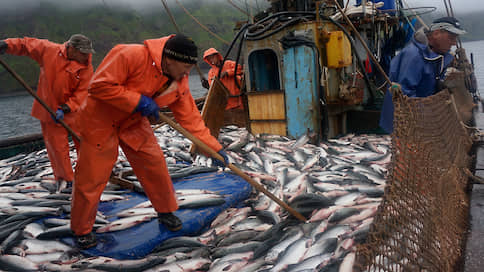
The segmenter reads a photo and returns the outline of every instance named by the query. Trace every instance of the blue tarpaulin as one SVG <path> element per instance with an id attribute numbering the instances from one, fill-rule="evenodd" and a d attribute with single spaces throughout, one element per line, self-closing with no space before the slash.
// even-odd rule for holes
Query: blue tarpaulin
<path id="1" fill-rule="evenodd" d="M 197 235 L 208 229 L 210 224 L 220 212 L 230 207 L 235 207 L 240 205 L 243 200 L 247 199 L 252 189 L 251 185 L 240 177 L 235 175 L 223 172 L 211 172 L 178 179 L 174 179 L 174 184 L 175 190 L 188 189 L 203 189 L 217 192 L 225 197 L 225 204 L 218 206 L 214 206 L 196 209 L 180 209 L 174 213 L 183 221 L 183 226 L 181 230 L 176 232 L 169 231 L 154 218 L 150 221 L 138 225 L 125 230 L 105 233 L 97 234 L 98 242 L 97 246 L 89 249 L 81 251 L 85 254 L 93 256 L 104 256 L 119 259 L 136 259 L 145 257 L 148 254 L 158 245 L 169 238 L 180 236 L 192 236 Z M 145 195 L 134 192 L 128 193 L 128 197 L 124 200 L 105 202 L 99 203 L 99 210 L 108 217 L 109 222 L 119 219 L 115 214 L 119 212 L 130 208 L 148 199 Z M 73 246 L 75 241 L 71 238 L 64 238 L 63 241 Z"/>

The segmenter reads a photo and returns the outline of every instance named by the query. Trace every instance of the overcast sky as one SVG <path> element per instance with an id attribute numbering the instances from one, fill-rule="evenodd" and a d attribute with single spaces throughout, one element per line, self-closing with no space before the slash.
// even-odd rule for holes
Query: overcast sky
<path id="1" fill-rule="evenodd" d="M 471 11 L 484 11 L 484 0 L 450 0 L 451 5 L 454 10 L 454 14 L 458 17 L 460 13 L 463 13 Z M 407 5 L 411 7 L 435 7 L 439 10 L 445 12 L 444 0 L 403 0 L 404 5 Z M 350 0 L 350 3 L 355 3 L 357 0 Z"/>
<path id="2" fill-rule="evenodd" d="M 129 6 L 138 9 L 164 9 L 160 0 L 0 0 L 1 11 L 13 11 L 18 13 L 25 9 L 30 9 L 36 7 L 38 7 L 40 2 L 51 2 L 63 7 L 82 7 L 89 6 L 93 4 L 103 4 L 103 3 L 109 7 L 120 6 Z M 462 13 L 473 11 L 484 11 L 484 0 L 451 0 L 452 6 L 457 17 Z M 437 8 L 442 11 L 445 11 L 444 0 L 402 0 L 412 7 L 432 6 Z M 245 2 L 249 2 L 252 6 L 261 5 L 265 5 L 269 2 L 266 0 L 230 0 L 234 3 L 242 7 Z M 229 5 L 228 0 L 178 0 L 185 4 L 196 1 L 217 1 Z M 176 1 L 174 0 L 164 0 L 171 6 L 177 6 Z M 355 3 L 357 0 L 350 0 L 350 3 Z"/>

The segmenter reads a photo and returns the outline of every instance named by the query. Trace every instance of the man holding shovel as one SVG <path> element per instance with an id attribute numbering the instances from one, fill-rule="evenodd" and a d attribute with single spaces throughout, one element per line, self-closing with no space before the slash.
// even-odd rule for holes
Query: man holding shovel
<path id="1" fill-rule="evenodd" d="M 69 151 L 68 132 L 58 121 L 62 120 L 73 129 L 77 135 L 76 119 L 80 105 L 84 102 L 87 96 L 87 88 L 93 74 L 93 68 L 91 62 L 91 55 L 94 51 L 90 39 L 80 34 L 74 34 L 64 44 L 58 44 L 44 39 L 28 38 L 11 38 L 0 41 L 0 54 L 8 53 L 14 55 L 27 56 L 36 61 L 40 66 L 40 72 L 37 90 L 37 95 L 51 110 L 56 112 L 54 117 L 36 99 L 33 104 L 31 115 L 40 120 L 42 132 L 47 152 L 56 182 L 58 191 L 72 184 L 74 177 Z M 79 143 L 74 136 L 73 138 L 77 151 Z"/>
<path id="2" fill-rule="evenodd" d="M 179 124 L 222 156 L 227 163 L 228 158 L 218 141 L 211 134 L 203 122 L 189 89 L 188 74 L 197 61 L 197 48 L 194 42 L 182 34 L 176 34 L 157 39 L 144 40 L 144 44 L 121 44 L 114 47 L 106 56 L 94 75 L 88 91 L 89 95 L 80 115 L 81 140 L 80 155 L 76 169 L 71 214 L 71 227 L 76 237 L 76 243 L 81 248 L 88 248 L 96 245 L 96 237 L 92 231 L 100 197 L 109 179 L 113 167 L 118 157 L 118 148 L 121 147 L 158 215 L 159 223 L 172 231 L 181 230 L 182 221 L 172 213 L 178 209 L 173 186 L 162 151 L 153 132 L 147 117 L 158 119 L 160 107 L 168 106 Z M 224 163 L 214 160 L 216 164 L 224 167 Z"/>

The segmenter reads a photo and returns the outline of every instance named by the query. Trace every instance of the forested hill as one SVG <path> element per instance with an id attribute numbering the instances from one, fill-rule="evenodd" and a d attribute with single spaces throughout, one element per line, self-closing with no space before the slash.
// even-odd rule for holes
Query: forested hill
<path id="1" fill-rule="evenodd" d="M 94 48 L 97 52 L 93 56 L 93 62 L 95 69 L 108 51 L 115 45 L 121 43 L 142 43 L 143 40 L 162 37 L 176 32 L 175 28 L 165 10 L 161 2 L 159 8 L 148 12 L 139 12 L 132 9 L 122 8 L 113 9 L 101 4 L 87 8 L 74 10 L 61 9 L 50 3 L 43 3 L 36 9 L 30 10 L 23 14 L 0 14 L 0 39 L 25 36 L 48 39 L 54 42 L 63 43 L 74 33 L 81 33 L 92 39 Z M 218 35 L 223 41 L 215 38 L 206 31 L 180 8 L 174 7 L 170 9 L 180 30 L 195 40 L 199 48 L 199 55 L 202 55 L 204 50 L 214 46 L 221 52 L 225 52 L 237 32 L 233 29 L 237 21 L 247 21 L 247 15 L 227 4 L 207 3 L 203 1 L 194 1 L 189 5 L 185 5 L 186 10 L 208 29 Z M 3 55 L 2 58 L 31 86 L 36 86 L 39 70 L 37 63 L 26 57 Z M 1 66 L 0 71 L 0 96 L 15 91 L 24 91 L 20 84 Z M 209 68 L 207 64 L 200 61 L 201 69 Z"/>
<path id="2" fill-rule="evenodd" d="M 58 43 L 64 43 L 73 33 L 81 33 L 91 38 L 95 49 L 97 53 L 93 55 L 93 62 L 95 69 L 108 51 L 115 45 L 121 43 L 140 43 L 146 39 L 157 38 L 177 32 L 176 31 L 161 2 L 159 7 L 146 12 L 137 11 L 131 8 L 115 8 L 105 5 L 100 0 L 99 5 L 74 10 L 59 7 L 49 2 L 41 2 L 36 8 L 31 8 L 27 10 L 17 10 L 13 13 L 0 12 L 0 39 L 25 36 L 48 39 Z M 191 1 L 184 6 L 188 12 L 212 32 L 217 34 L 223 41 L 219 40 L 206 31 L 177 5 L 171 6 L 171 11 L 181 31 L 194 39 L 199 47 L 199 54 L 209 47 L 214 47 L 225 53 L 236 32 L 235 28 L 236 22 L 247 21 L 247 15 L 224 1 Z M 22 57 L 5 55 L 1 57 L 31 86 L 36 86 L 39 70 L 38 64 L 26 57 Z M 469 40 L 484 40 L 484 27 L 482 27 L 482 13 L 458 16 L 464 27 L 470 33 L 462 37 L 464 41 Z M 4 69 L 0 67 L 0 96 L 17 91 L 25 92 L 19 83 Z M 201 60 L 200 67 L 205 70 L 209 67 Z M 256 8 L 251 12 L 257 12 Z"/>

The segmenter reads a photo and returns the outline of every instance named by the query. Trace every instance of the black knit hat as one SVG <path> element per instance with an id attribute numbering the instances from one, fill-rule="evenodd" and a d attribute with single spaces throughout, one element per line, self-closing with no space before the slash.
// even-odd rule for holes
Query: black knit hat
<path id="1" fill-rule="evenodd" d="M 164 48 L 164 54 L 169 57 L 176 60 L 181 62 L 193 64 L 197 63 L 198 50 L 193 40 L 186 36 L 182 34 L 178 33 L 167 41 Z"/>

